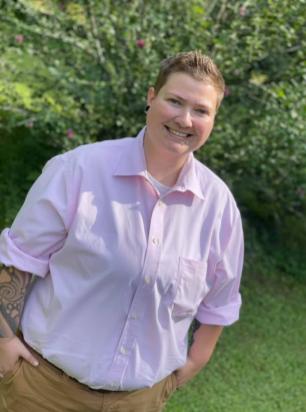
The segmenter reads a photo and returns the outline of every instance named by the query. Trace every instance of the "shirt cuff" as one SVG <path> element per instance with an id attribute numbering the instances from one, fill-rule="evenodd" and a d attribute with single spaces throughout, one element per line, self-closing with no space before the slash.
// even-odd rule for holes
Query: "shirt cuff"
<path id="1" fill-rule="evenodd" d="M 25 253 L 17 247 L 10 237 L 9 234 L 9 229 L 5 229 L 1 234 L 0 239 L 0 262 L 7 266 L 12 266 L 22 271 L 28 272 L 37 275 L 41 277 L 45 277 L 49 270 L 49 262 L 47 261 L 36 258 Z"/>
<path id="2" fill-rule="evenodd" d="M 223 306 L 216 307 L 201 305 L 197 311 L 196 318 L 200 323 L 204 324 L 217 325 L 228 326 L 232 324 L 237 321 L 238 321 L 241 304 L 241 298 L 239 294 L 236 302 L 233 302 Z"/>

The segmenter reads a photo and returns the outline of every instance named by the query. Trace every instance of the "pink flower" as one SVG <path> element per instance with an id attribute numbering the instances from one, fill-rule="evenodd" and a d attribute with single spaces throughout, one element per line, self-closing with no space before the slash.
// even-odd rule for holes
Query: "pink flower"
<path id="1" fill-rule="evenodd" d="M 229 86 L 225 86 L 224 95 L 224 97 L 226 97 L 230 95 L 231 93 Z"/>
<path id="2" fill-rule="evenodd" d="M 136 42 L 136 46 L 140 48 L 143 48 L 145 46 L 145 42 L 144 39 L 137 39 Z"/>
<path id="3" fill-rule="evenodd" d="M 67 128 L 66 135 L 69 139 L 72 139 L 73 138 L 75 134 L 73 130 L 74 129 L 69 128 L 68 130 Z"/>
<path id="4" fill-rule="evenodd" d="M 15 39 L 16 43 L 21 44 L 24 42 L 24 35 L 20 34 L 19 34 L 15 36 Z"/>
<path id="5" fill-rule="evenodd" d="M 247 10 L 246 6 L 242 5 L 239 10 L 239 13 L 241 17 L 243 17 L 247 14 Z"/>

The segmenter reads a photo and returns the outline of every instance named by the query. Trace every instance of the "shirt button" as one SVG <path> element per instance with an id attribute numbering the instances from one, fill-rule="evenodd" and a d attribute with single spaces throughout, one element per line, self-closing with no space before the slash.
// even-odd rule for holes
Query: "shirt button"
<path id="1" fill-rule="evenodd" d="M 126 353 L 127 355 L 127 351 L 124 346 L 121 346 L 120 351 L 120 353 L 125 355 Z"/>
<path id="2" fill-rule="evenodd" d="M 138 319 L 138 318 L 137 314 L 133 313 L 130 315 L 130 318 L 134 320 Z"/>
<path id="3" fill-rule="evenodd" d="M 153 244 L 157 246 L 158 244 L 159 246 L 159 239 L 157 238 L 153 238 L 152 241 Z"/>
<path id="4" fill-rule="evenodd" d="M 151 280 L 152 279 L 148 276 L 144 276 L 146 277 L 144 279 L 146 284 L 150 284 Z"/>
<path id="5" fill-rule="evenodd" d="M 160 199 L 158 202 L 158 206 L 161 207 L 163 206 L 163 203 Z"/>

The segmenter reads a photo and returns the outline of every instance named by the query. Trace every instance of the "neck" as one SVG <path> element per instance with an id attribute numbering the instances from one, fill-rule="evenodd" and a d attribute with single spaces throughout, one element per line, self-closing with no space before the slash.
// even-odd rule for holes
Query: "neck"
<path id="1" fill-rule="evenodd" d="M 187 159 L 187 156 L 178 157 L 171 153 L 163 153 L 163 156 L 150 145 L 148 141 L 144 137 L 144 151 L 146 162 L 147 169 L 150 174 L 161 183 L 168 186 L 174 186 L 185 163 Z"/>

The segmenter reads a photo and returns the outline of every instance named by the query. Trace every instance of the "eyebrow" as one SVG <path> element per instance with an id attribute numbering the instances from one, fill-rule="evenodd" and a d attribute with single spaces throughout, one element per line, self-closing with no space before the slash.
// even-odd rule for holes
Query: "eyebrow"
<path id="1" fill-rule="evenodd" d="M 201 103 L 195 103 L 195 106 L 208 110 L 213 110 L 213 108 L 209 105 Z M 168 92 L 169 94 L 170 95 L 183 102 L 187 102 L 185 101 L 187 100 L 182 97 L 174 93 L 170 92 Z"/>

